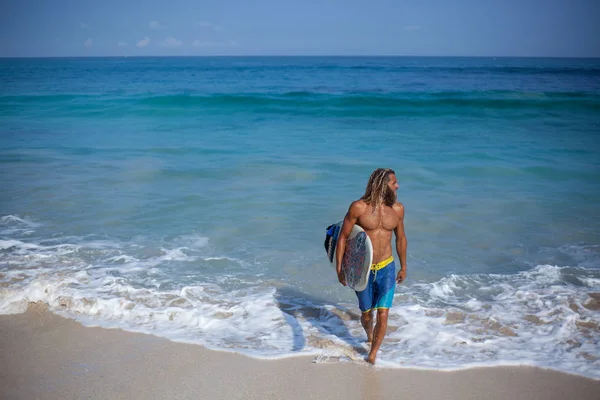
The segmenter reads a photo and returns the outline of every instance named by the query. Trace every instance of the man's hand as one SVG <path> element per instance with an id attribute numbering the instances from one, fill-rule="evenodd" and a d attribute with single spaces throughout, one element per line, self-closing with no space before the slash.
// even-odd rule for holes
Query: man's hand
<path id="1" fill-rule="evenodd" d="M 397 283 L 401 283 L 405 280 L 406 276 L 406 268 L 403 268 L 398 272 L 396 280 Z"/>
<path id="2" fill-rule="evenodd" d="M 337 273 L 339 282 L 344 286 L 347 286 L 347 284 L 344 272 L 342 271 L 340 271 Z"/>

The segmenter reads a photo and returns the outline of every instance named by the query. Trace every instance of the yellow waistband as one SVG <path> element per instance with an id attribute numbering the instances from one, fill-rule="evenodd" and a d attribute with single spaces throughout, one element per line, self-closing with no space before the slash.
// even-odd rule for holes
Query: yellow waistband
<path id="1" fill-rule="evenodd" d="M 394 260 L 393 256 L 390 256 L 390 257 L 378 263 L 374 264 L 372 264 L 371 269 L 372 270 L 379 270 L 385 267 L 389 264 L 394 261 Z"/>

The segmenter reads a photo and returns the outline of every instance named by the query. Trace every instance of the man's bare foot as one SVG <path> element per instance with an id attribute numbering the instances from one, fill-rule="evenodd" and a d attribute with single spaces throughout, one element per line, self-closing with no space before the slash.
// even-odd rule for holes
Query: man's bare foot
<path id="1" fill-rule="evenodd" d="M 372 355 L 370 353 L 366 360 L 369 363 L 373 365 L 375 365 L 376 357 L 375 355 Z"/>

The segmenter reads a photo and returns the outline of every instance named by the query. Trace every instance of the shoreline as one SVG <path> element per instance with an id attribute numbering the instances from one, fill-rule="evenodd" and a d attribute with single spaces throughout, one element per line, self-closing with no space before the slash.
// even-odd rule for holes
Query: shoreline
<path id="1" fill-rule="evenodd" d="M 377 399 L 402 398 L 431 399 L 435 398 L 462 399 L 562 399 L 566 398 L 595 399 L 600 391 L 600 380 L 551 370 L 525 366 L 480 367 L 455 371 L 442 371 L 414 369 L 379 368 L 357 363 L 335 362 L 315 363 L 313 355 L 273 360 L 262 360 L 235 353 L 209 350 L 197 345 L 181 343 L 150 335 L 96 327 L 86 327 L 75 321 L 50 313 L 45 305 L 31 304 L 24 314 L 0 315 L 0 362 L 4 367 L 0 373 L 0 384 L 6 399 L 73 399 L 78 398 L 107 399 L 197 399 L 266 399 Z"/>

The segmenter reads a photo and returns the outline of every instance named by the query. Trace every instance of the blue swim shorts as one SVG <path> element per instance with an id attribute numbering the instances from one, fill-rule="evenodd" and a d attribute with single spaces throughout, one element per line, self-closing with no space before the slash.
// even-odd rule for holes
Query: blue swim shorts
<path id="1" fill-rule="evenodd" d="M 391 308 L 395 291 L 396 283 L 395 263 L 391 257 L 378 265 L 374 264 L 370 273 L 369 280 L 366 288 L 362 291 L 355 291 L 358 298 L 360 310 L 364 313 L 376 309 L 387 309 Z M 376 270 L 380 265 L 389 261 L 386 265 Z"/>

